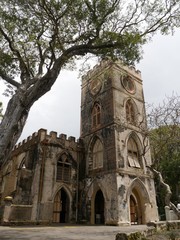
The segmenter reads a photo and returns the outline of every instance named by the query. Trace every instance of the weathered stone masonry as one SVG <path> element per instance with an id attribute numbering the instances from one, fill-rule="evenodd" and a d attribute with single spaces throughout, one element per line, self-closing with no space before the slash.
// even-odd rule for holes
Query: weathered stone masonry
<path id="1" fill-rule="evenodd" d="M 76 141 L 74 137 L 68 137 L 62 133 L 59 137 L 55 131 L 48 134 L 46 130 L 41 129 L 26 140 L 16 146 L 8 163 L 3 168 L 1 200 L 1 216 L 2 222 L 10 223 L 15 221 L 20 222 L 69 223 L 81 222 L 83 223 L 117 225 L 141 224 L 158 220 L 156 201 L 153 176 L 146 166 L 151 164 L 148 138 L 143 134 L 146 127 L 146 119 L 141 74 L 136 69 L 125 66 L 120 62 L 112 62 L 108 60 L 102 62 L 86 74 L 82 80 L 81 103 L 81 132 L 80 139 Z"/>
<path id="2" fill-rule="evenodd" d="M 66 140 L 66 135 L 62 134 L 58 137 L 56 132 L 52 132 L 48 135 L 46 130 L 40 129 L 37 133 L 30 137 L 25 141 L 17 146 L 13 152 L 12 159 L 6 167 L 4 167 L 3 176 L 3 183 L 2 200 L 7 196 L 12 196 L 13 200 L 11 215 L 9 217 L 9 221 L 20 221 L 24 220 L 37 222 L 38 221 L 53 222 L 53 207 L 55 195 L 62 187 L 67 192 L 69 209 L 65 220 L 71 222 L 76 221 L 76 217 L 74 209 L 76 206 L 76 192 L 78 188 L 77 161 L 80 157 L 82 150 L 80 142 L 76 142 L 74 137 L 70 137 Z M 57 161 L 62 154 L 66 154 L 71 168 L 71 178 L 66 181 L 57 180 Z M 31 209 L 30 219 L 24 216 L 25 211 L 23 210 L 25 205 Z M 12 210 L 16 208 L 16 211 Z"/>

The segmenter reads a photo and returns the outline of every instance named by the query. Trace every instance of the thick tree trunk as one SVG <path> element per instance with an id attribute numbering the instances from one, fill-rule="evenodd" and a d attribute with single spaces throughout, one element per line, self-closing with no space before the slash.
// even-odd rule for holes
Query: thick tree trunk
<path id="1" fill-rule="evenodd" d="M 170 206 L 170 201 L 172 193 L 169 185 L 164 182 L 163 178 L 161 173 L 153 168 L 151 170 L 156 174 L 159 179 L 160 183 L 165 190 L 166 193 L 165 198 L 165 202 L 166 206 Z"/>
<path id="2" fill-rule="evenodd" d="M 152 171 L 159 179 L 160 183 L 165 190 L 166 194 L 165 197 L 165 202 L 166 206 L 168 206 L 173 210 L 176 215 L 177 215 L 178 219 L 180 219 L 180 212 L 174 204 L 170 201 L 172 193 L 169 185 L 164 182 L 162 175 L 160 172 L 151 167 L 149 167 Z"/>
<path id="3" fill-rule="evenodd" d="M 0 125 L 0 166 L 6 162 L 10 156 L 12 150 L 19 138 L 25 125 L 26 120 L 28 116 L 30 109 L 34 103 L 36 101 L 42 96 L 49 91 L 55 82 L 60 72 L 62 67 L 67 63 L 69 59 L 75 55 L 81 55 L 81 50 L 75 48 L 70 49 L 57 59 L 56 60 L 52 68 L 53 69 L 48 70 L 45 75 L 39 78 L 32 79 L 20 85 L 20 86 L 9 102 L 5 113 L 2 121 Z M 83 49 L 84 53 L 87 53 L 87 48 Z M 28 75 L 27 78 L 28 80 Z"/>
<path id="4" fill-rule="evenodd" d="M 20 99 L 20 97 L 18 93 L 16 93 L 11 99 L 8 104 L 4 117 L 0 125 L 0 165 L 1 165 L 7 161 L 10 156 L 12 150 L 19 138 L 25 125 L 26 120 L 28 116 L 29 109 L 26 109 L 24 105 L 22 103 Z"/>
<path id="5" fill-rule="evenodd" d="M 58 60 L 53 69 L 47 72 L 42 78 L 36 79 L 32 85 L 28 88 L 26 87 L 26 83 L 21 85 L 21 88 L 17 89 L 16 93 L 12 97 L 8 104 L 7 108 L 2 121 L 0 125 L 0 166 L 6 162 L 10 156 L 12 150 L 19 138 L 25 125 L 26 120 L 28 116 L 30 109 L 34 103 L 36 101 L 47 92 L 49 91 L 56 80 L 59 74 L 61 67 L 65 61 L 63 58 L 63 61 Z"/>

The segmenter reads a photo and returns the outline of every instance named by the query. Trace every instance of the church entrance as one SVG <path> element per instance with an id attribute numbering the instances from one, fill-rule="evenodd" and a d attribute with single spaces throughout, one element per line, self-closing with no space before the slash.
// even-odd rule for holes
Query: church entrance
<path id="1" fill-rule="evenodd" d="M 67 194 L 65 190 L 63 189 L 61 189 L 56 195 L 54 199 L 53 212 L 53 222 L 56 223 L 67 223 L 69 219 L 68 220 L 69 212 L 69 199 Z"/>
<path id="2" fill-rule="evenodd" d="M 137 204 L 134 197 L 131 195 L 130 198 L 130 212 L 131 224 L 137 224 L 137 219 L 138 215 L 137 208 Z"/>
<path id="3" fill-rule="evenodd" d="M 95 215 L 94 213 L 95 219 L 95 224 L 104 224 L 104 198 L 103 194 L 101 190 L 98 190 L 95 197 Z"/>
<path id="4" fill-rule="evenodd" d="M 131 196 L 130 194 L 130 216 L 131 224 L 142 224 L 142 216 L 141 205 L 140 201 L 136 195 L 132 194 Z"/>

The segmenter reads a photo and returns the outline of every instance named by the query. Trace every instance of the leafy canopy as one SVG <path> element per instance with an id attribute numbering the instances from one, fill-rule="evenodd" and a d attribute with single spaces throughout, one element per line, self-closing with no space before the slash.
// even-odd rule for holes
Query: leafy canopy
<path id="1" fill-rule="evenodd" d="M 109 56 L 119 58 L 131 65 L 141 58 L 141 46 L 147 39 L 146 35 L 155 32 L 158 28 L 164 33 L 172 27 L 178 24 L 176 17 L 178 13 L 179 5 L 178 1 L 156 0 L 152 1 L 140 0 L 126 0 L 128 1 L 116 0 L 38 0 L 8 0 L 0 2 L 0 77 L 4 80 L 17 88 L 26 81 L 25 89 L 31 86 L 36 80 L 40 76 L 53 69 L 58 73 L 62 66 L 64 66 L 77 56 L 82 56 L 87 53 L 91 53 L 103 57 Z"/>

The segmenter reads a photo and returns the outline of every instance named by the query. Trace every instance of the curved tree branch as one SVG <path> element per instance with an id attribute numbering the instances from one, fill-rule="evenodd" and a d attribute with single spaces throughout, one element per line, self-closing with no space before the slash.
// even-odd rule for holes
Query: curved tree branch
<path id="1" fill-rule="evenodd" d="M 170 201 L 172 193 L 169 185 L 164 182 L 163 178 L 161 173 L 153 168 L 154 167 L 147 166 L 158 178 L 160 182 L 160 183 L 165 190 L 166 194 L 165 197 L 165 202 L 166 206 L 169 206 L 174 212 L 178 217 L 179 220 L 180 218 L 180 212 L 172 202 Z"/>
<path id="2" fill-rule="evenodd" d="M 22 57 L 21 56 L 20 52 L 13 46 L 13 40 L 11 40 L 7 34 L 5 32 L 1 26 L 0 27 L 0 32 L 6 40 L 8 42 L 9 46 L 9 47 L 11 50 L 17 57 L 19 61 L 19 65 L 21 72 L 21 78 L 22 82 L 24 82 L 28 79 L 26 78 L 30 78 L 30 75 L 29 70 L 24 61 Z"/>
<path id="3" fill-rule="evenodd" d="M 8 83 L 12 85 L 17 88 L 21 87 L 20 86 L 20 83 L 19 83 L 12 78 L 8 76 L 2 71 L 0 69 L 0 77 Z"/>

